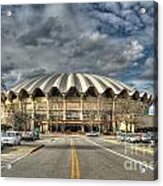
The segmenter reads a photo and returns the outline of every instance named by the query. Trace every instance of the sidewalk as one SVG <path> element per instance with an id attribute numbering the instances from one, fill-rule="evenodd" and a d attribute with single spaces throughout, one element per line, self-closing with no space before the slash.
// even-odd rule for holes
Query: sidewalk
<path id="1" fill-rule="evenodd" d="M 7 167 L 5 168 L 9 168 L 13 164 L 19 160 L 36 151 L 42 147 L 44 146 L 40 145 L 34 145 L 30 146 L 22 145 L 23 146 L 19 146 L 7 147 L 2 151 L 1 152 L 1 169 Z"/>

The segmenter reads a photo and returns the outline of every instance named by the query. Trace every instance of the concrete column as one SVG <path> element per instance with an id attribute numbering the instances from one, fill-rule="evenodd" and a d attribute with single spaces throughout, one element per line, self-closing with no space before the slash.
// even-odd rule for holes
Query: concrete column
<path id="1" fill-rule="evenodd" d="M 34 122 L 35 116 L 35 109 L 34 98 L 31 96 L 33 95 L 30 96 L 32 107 L 32 113 L 31 118 L 32 116 L 31 123 L 30 130 L 34 130 L 34 126 L 35 120 Z"/>
<path id="2" fill-rule="evenodd" d="M 82 122 L 83 118 L 83 93 L 80 98 L 80 119 Z"/>
<path id="3" fill-rule="evenodd" d="M 128 131 L 131 132 L 131 123 L 128 123 Z"/>
<path id="4" fill-rule="evenodd" d="M 132 124 L 131 127 L 131 132 L 134 133 L 135 131 L 135 124 Z"/>
<path id="5" fill-rule="evenodd" d="M 66 120 L 66 97 L 64 93 L 63 96 L 63 120 Z"/>
<path id="6" fill-rule="evenodd" d="M 48 132 L 48 124 L 43 124 L 43 132 Z"/>
<path id="7" fill-rule="evenodd" d="M 46 94 L 46 100 L 47 114 L 47 122 L 50 118 L 50 114 L 49 113 L 50 109 L 49 102 L 49 96 L 50 95 Z"/>
<path id="8" fill-rule="evenodd" d="M 47 114 L 46 120 L 47 118 L 47 124 L 45 128 L 44 126 L 46 133 L 48 130 L 49 123 L 50 115 L 50 108 L 49 99 L 49 95 L 48 94 L 44 95 L 46 96 L 46 103 L 47 111 L 46 116 Z"/>
<path id="9" fill-rule="evenodd" d="M 101 132 L 101 127 L 98 123 L 97 128 L 98 128 L 98 132 L 102 133 Z"/>
<path id="10" fill-rule="evenodd" d="M 117 96 L 115 96 L 112 101 L 112 128 L 114 133 L 116 131 L 116 127 L 115 114 L 115 108 L 116 100 Z"/>
<path id="11" fill-rule="evenodd" d="M 104 126 L 103 124 L 100 125 L 101 131 L 103 133 L 105 131 Z"/>
<path id="12" fill-rule="evenodd" d="M 65 125 L 63 123 L 61 126 L 61 132 L 64 132 L 65 130 Z"/>
<path id="13" fill-rule="evenodd" d="M 22 111 L 22 104 L 20 99 L 18 99 L 19 107 L 19 111 Z"/>
<path id="14" fill-rule="evenodd" d="M 97 117 L 99 121 L 100 119 L 100 100 L 101 96 L 99 95 L 97 99 Z"/>
<path id="15" fill-rule="evenodd" d="M 84 127 L 84 125 L 81 125 L 81 132 L 85 133 L 83 132 L 85 132 Z"/>

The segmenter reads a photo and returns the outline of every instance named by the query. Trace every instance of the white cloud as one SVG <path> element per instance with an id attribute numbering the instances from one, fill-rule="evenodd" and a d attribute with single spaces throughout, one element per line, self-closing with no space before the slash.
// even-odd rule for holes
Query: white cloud
<path id="1" fill-rule="evenodd" d="M 125 56 L 128 56 L 126 57 L 130 60 L 135 60 L 143 56 L 142 52 L 143 52 L 144 47 L 140 44 L 138 40 L 132 40 L 130 44 L 127 45 L 127 49 L 123 52 Z"/>
<path id="2" fill-rule="evenodd" d="M 81 39 L 85 38 L 90 40 L 96 42 L 100 40 L 102 40 L 108 37 L 107 36 L 106 34 L 102 34 L 96 31 L 97 32 L 90 32 L 82 33 L 80 37 Z"/>

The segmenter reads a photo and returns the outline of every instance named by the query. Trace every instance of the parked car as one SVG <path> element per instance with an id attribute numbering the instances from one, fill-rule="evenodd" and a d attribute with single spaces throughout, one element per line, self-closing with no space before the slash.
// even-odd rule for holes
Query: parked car
<path id="1" fill-rule="evenodd" d="M 154 141 L 156 144 L 158 141 L 158 133 L 156 132 L 147 132 L 150 136 L 152 141 Z"/>
<path id="2" fill-rule="evenodd" d="M 28 141 L 33 141 L 39 139 L 39 135 L 36 133 L 32 131 L 25 131 L 27 132 L 23 132 L 22 135 L 22 139 Z"/>
<path id="3" fill-rule="evenodd" d="M 126 141 L 128 141 L 130 143 L 137 143 L 141 142 L 141 135 L 136 133 L 131 133 L 133 134 L 129 134 Z"/>
<path id="4" fill-rule="evenodd" d="M 121 132 L 117 132 L 116 137 L 116 138 L 118 141 L 121 140 Z"/>
<path id="5" fill-rule="evenodd" d="M 146 143 L 150 143 L 151 139 L 152 139 L 150 135 L 147 133 L 142 133 L 141 136 L 141 142 Z"/>
<path id="6" fill-rule="evenodd" d="M 126 140 L 128 136 L 128 134 L 126 133 L 118 133 L 117 136 L 117 140 L 122 141 L 126 141 Z"/>
<path id="7" fill-rule="evenodd" d="M 156 144 L 155 140 L 151 140 L 150 143 L 150 147 L 154 148 L 155 147 L 158 145 Z"/>
<path id="8" fill-rule="evenodd" d="M 21 136 L 19 132 L 15 131 L 7 131 L 7 132 L 2 134 L 1 141 L 3 144 L 10 145 L 20 145 L 21 143 Z"/>
<path id="9" fill-rule="evenodd" d="M 86 136 L 91 137 L 96 137 L 100 135 L 100 133 L 99 132 L 95 132 L 91 131 L 93 132 L 86 133 Z"/>

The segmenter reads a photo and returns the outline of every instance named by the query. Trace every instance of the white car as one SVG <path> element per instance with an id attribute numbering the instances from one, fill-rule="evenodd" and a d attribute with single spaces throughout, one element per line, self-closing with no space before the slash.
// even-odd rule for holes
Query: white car
<path id="1" fill-rule="evenodd" d="M 130 134 L 127 139 L 128 142 L 131 143 L 137 143 L 141 141 L 141 135 L 139 134 Z"/>
<path id="2" fill-rule="evenodd" d="M 127 141 L 128 135 L 127 133 L 120 133 L 118 134 L 117 135 L 117 140 L 119 141 L 123 141 L 121 142 Z"/>
<path id="3" fill-rule="evenodd" d="M 91 137 L 97 137 L 101 134 L 98 132 L 89 132 L 91 133 L 86 133 L 86 136 Z"/>
<path id="4" fill-rule="evenodd" d="M 30 131 L 25 131 L 27 132 L 23 132 L 22 135 L 22 139 L 28 141 L 33 141 L 38 138 L 35 137 L 37 137 L 34 132 Z"/>
<path id="5" fill-rule="evenodd" d="M 141 136 L 141 142 L 148 143 L 150 143 L 151 139 L 151 136 L 147 133 L 142 133 Z"/>
<path id="6" fill-rule="evenodd" d="M 12 145 L 20 145 L 21 143 L 21 136 L 19 132 L 15 131 L 7 131 L 7 132 L 2 134 L 1 141 L 3 144 Z"/>

